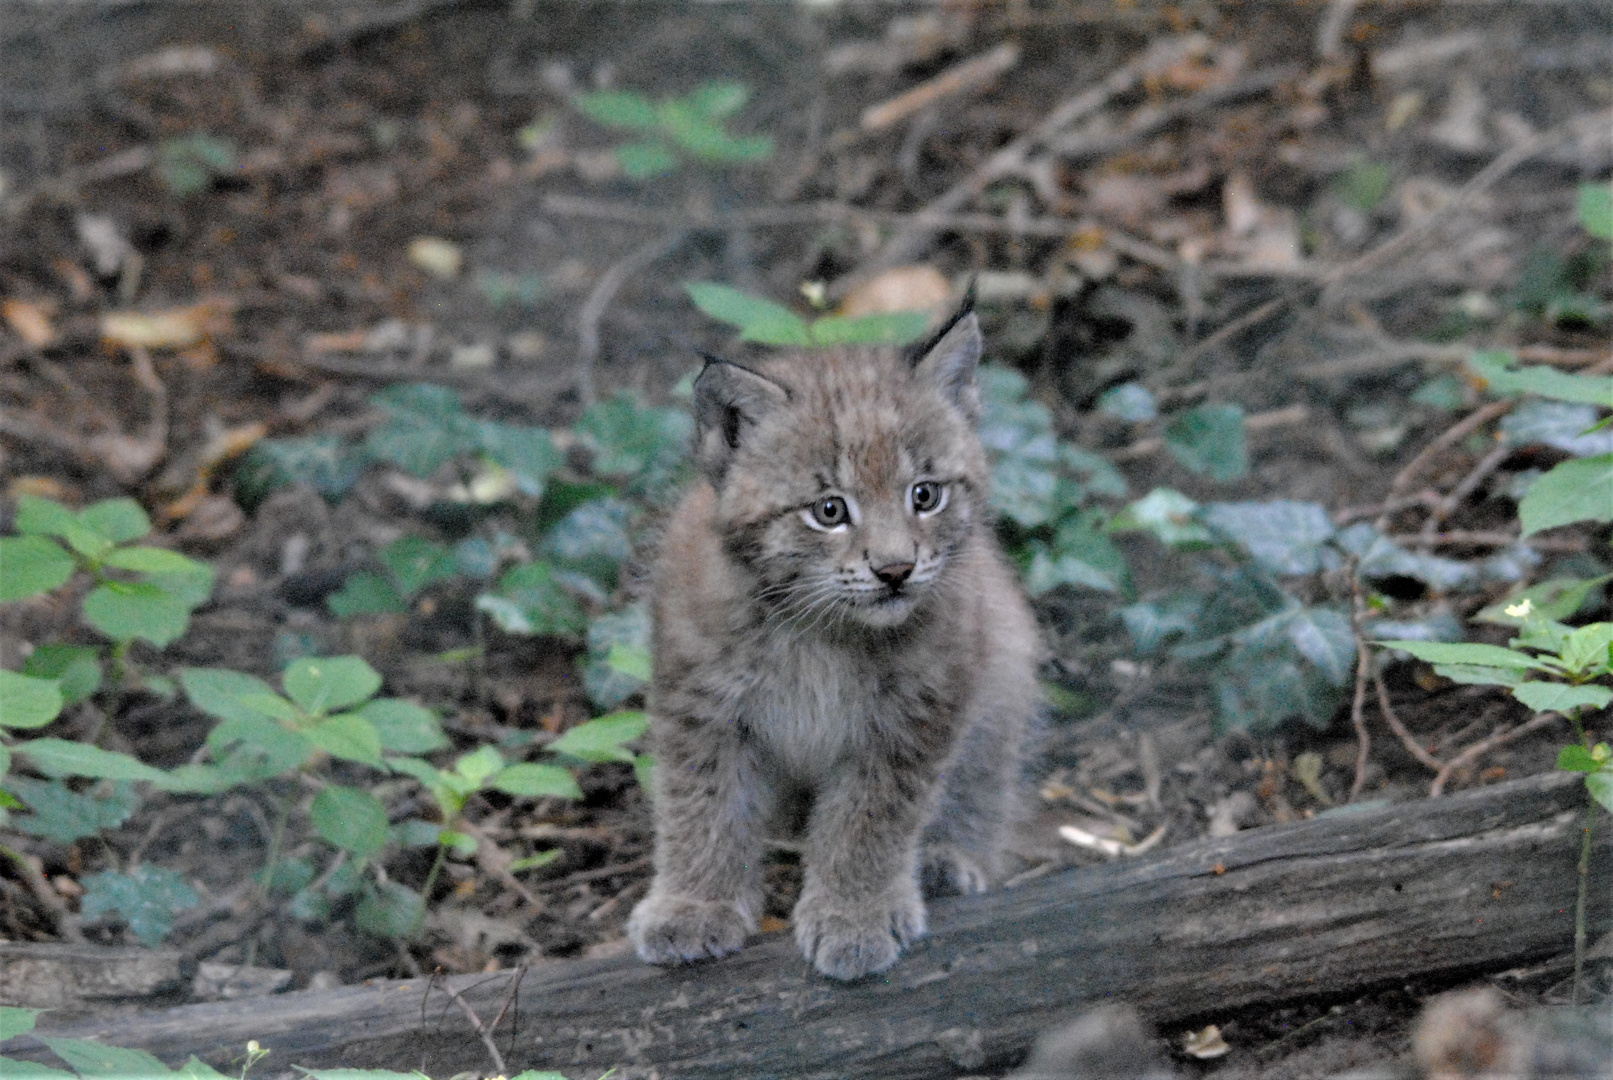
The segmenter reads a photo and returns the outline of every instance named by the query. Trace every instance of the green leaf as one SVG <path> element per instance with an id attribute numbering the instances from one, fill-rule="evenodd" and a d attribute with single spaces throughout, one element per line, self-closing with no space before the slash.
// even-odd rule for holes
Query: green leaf
<path id="1" fill-rule="evenodd" d="M 401 595 L 407 599 L 433 583 L 457 576 L 457 569 L 451 552 L 445 545 L 422 537 L 406 535 L 383 547 L 378 553 L 378 557 L 388 570 Z"/>
<path id="2" fill-rule="evenodd" d="M 1111 388 L 1100 395 L 1097 401 L 1097 409 L 1105 414 L 1127 422 L 1138 423 L 1153 420 L 1159 415 L 1155 395 L 1142 384 L 1137 382 L 1129 382 Z"/>
<path id="3" fill-rule="evenodd" d="M 455 763 L 454 772 L 470 783 L 479 786 L 487 779 L 505 767 L 504 759 L 496 747 L 489 745 L 485 745 L 462 756 Z"/>
<path id="4" fill-rule="evenodd" d="M 600 709 L 610 709 L 640 690 L 650 677 L 649 622 L 646 606 L 640 603 L 592 620 L 587 631 L 588 659 L 584 669 L 584 685 L 590 699 Z"/>
<path id="5" fill-rule="evenodd" d="M 249 508 L 255 506 L 276 489 L 299 484 L 306 485 L 327 499 L 336 500 L 346 494 L 357 481 L 370 459 L 360 448 L 350 445 L 339 435 L 318 435 L 301 438 L 260 440 L 243 458 L 235 473 L 236 496 Z"/>
<path id="6" fill-rule="evenodd" d="M 542 546 L 545 553 L 560 561 L 588 571 L 601 562 L 612 567 L 632 557 L 633 547 L 628 527 L 634 509 L 621 499 L 607 497 L 588 501 L 574 508 L 551 529 Z"/>
<path id="7" fill-rule="evenodd" d="M 1581 627 L 1573 631 L 1559 653 L 1561 660 L 1571 673 L 1577 676 L 1593 676 L 1604 673 L 1608 670 L 1611 649 L 1613 649 L 1613 622 L 1598 622 Z"/>
<path id="8" fill-rule="evenodd" d="M 190 606 L 172 593 L 149 582 L 106 581 L 95 588 L 84 598 L 83 614 L 94 627 L 116 641 L 144 639 L 160 649 L 182 636 L 188 626 Z"/>
<path id="9" fill-rule="evenodd" d="M 1500 428 L 1504 436 L 1515 445 L 1541 444 L 1563 450 L 1578 457 L 1588 457 L 1613 451 L 1613 431 L 1590 431 L 1597 423 L 1598 408 L 1588 404 L 1531 398 L 1519 404 L 1500 421 Z"/>
<path id="10" fill-rule="evenodd" d="M 634 477 L 632 485 L 642 490 L 663 481 L 683 456 L 692 430 L 692 422 L 687 413 L 674 409 L 642 407 L 631 394 L 623 392 L 590 407 L 576 423 L 575 430 L 594 453 L 593 471 L 602 476 Z"/>
<path id="11" fill-rule="evenodd" d="M 586 619 L 576 599 L 559 581 L 554 566 L 541 560 L 513 567 L 502 575 L 498 584 L 498 597 L 513 605 L 520 621 L 501 627 L 512 632 L 569 637 L 580 635 L 586 629 Z M 477 599 L 477 608 L 488 611 L 498 621 L 512 613 L 490 605 L 484 605 L 485 595 Z"/>
<path id="12" fill-rule="evenodd" d="M 303 657 L 292 661 L 285 671 L 282 681 L 287 695 L 309 714 L 325 714 L 352 706 L 369 699 L 382 687 L 382 677 L 366 662 L 356 655 L 330 658 Z"/>
<path id="13" fill-rule="evenodd" d="M 46 1010 L 20 1007 L 0 1006 L 0 1043 L 33 1030 L 37 1016 Z"/>
<path id="14" fill-rule="evenodd" d="M 1512 695 L 1535 712 L 1555 711 L 1563 712 L 1586 707 L 1599 710 L 1613 701 L 1613 690 L 1603 686 L 1593 685 L 1572 686 L 1564 683 L 1528 681 L 1512 687 Z"/>
<path id="15" fill-rule="evenodd" d="M 168 771 L 165 779 L 156 785 L 163 790 L 175 793 L 218 794 L 228 790 L 246 779 L 220 766 L 187 762 Z"/>
<path id="16" fill-rule="evenodd" d="M 464 414 L 460 395 L 452 389 L 436 385 L 416 383 L 390 387 L 372 396 L 371 402 L 391 413 L 389 422 L 371 431 L 365 442 L 365 450 L 375 458 L 390 462 L 418 477 L 426 478 L 455 456 L 481 449 L 480 429 L 476 422 Z"/>
<path id="17" fill-rule="evenodd" d="M 1037 540 L 1030 543 L 1031 560 L 1025 572 L 1025 586 L 1032 596 L 1040 595 L 1059 585 L 1085 587 L 1113 593 L 1123 592 L 1129 588 L 1129 568 L 1123 555 L 1102 531 L 1105 516 L 1100 512 L 1084 512 L 1061 523 L 1050 546 Z"/>
<path id="18" fill-rule="evenodd" d="M 1613 240 L 1613 188 L 1606 182 L 1594 183 L 1582 183 L 1577 190 L 1577 210 L 1579 223 L 1584 230 L 1594 237 L 1604 240 Z"/>
<path id="19" fill-rule="evenodd" d="M 162 781 L 166 774 L 129 755 L 63 739 L 41 738 L 15 744 L 12 751 L 27 756 L 38 770 L 49 776 L 78 776 L 104 779 Z"/>
<path id="20" fill-rule="evenodd" d="M 149 518 L 139 503 L 129 497 L 99 501 L 79 512 L 80 521 L 115 544 L 124 544 L 148 535 L 152 528 Z"/>
<path id="21" fill-rule="evenodd" d="M 685 289 L 697 307 L 708 316 L 739 328 L 741 340 L 771 345 L 808 346 L 814 342 L 807 323 L 788 309 L 772 302 L 715 282 L 693 282 L 685 284 Z"/>
<path id="22" fill-rule="evenodd" d="M 520 763 L 506 768 L 493 775 L 487 782 L 488 786 L 511 795 L 532 797 L 551 796 L 572 799 L 582 799 L 582 793 L 571 773 L 560 766 L 534 763 Z"/>
<path id="23" fill-rule="evenodd" d="M 1198 627 L 1204 604 L 1203 597 L 1194 593 L 1182 593 L 1162 600 L 1141 602 L 1122 608 L 1118 612 L 1132 639 L 1137 652 L 1144 656 L 1153 655 L 1172 638 L 1178 635 L 1193 633 Z"/>
<path id="24" fill-rule="evenodd" d="M 549 849 L 524 857 L 513 860 L 509 865 L 508 869 L 512 874 L 519 873 L 551 864 L 560 858 L 564 853 L 562 849 Z"/>
<path id="25" fill-rule="evenodd" d="M 383 749 L 402 754 L 420 754 L 443 748 L 449 745 L 436 714 L 430 710 L 412 702 L 396 698 L 384 698 L 367 702 L 356 712 L 374 728 Z"/>
<path id="26" fill-rule="evenodd" d="M 1434 670 L 1437 675 L 1461 684 L 1476 685 L 1495 685 L 1513 687 L 1525 680 L 1521 670 L 1514 668 L 1503 668 L 1466 664 L 1434 664 Z"/>
<path id="27" fill-rule="evenodd" d="M 43 536 L 0 537 L 0 602 L 13 601 L 49 592 L 65 583 L 73 574 L 75 567 L 74 559 L 54 541 Z"/>
<path id="28" fill-rule="evenodd" d="M 1480 643 L 1454 643 L 1407 640 L 1375 641 L 1380 646 L 1402 650 L 1421 660 L 1431 663 L 1473 665 L 1524 670 L 1542 668 L 1541 664 L 1528 655 L 1498 646 Z"/>
<path id="29" fill-rule="evenodd" d="M 31 677 L 6 670 L 0 670 L 0 727 L 25 729 L 43 727 L 59 715 L 64 703 L 63 696 L 57 681 Z"/>
<path id="30" fill-rule="evenodd" d="M 1216 680 L 1218 726 L 1222 729 L 1246 729 L 1257 735 L 1271 732 L 1285 720 L 1297 716 L 1313 727 L 1320 729 L 1327 726 L 1341 698 L 1340 691 L 1317 672 L 1303 668 L 1279 650 L 1257 649 L 1244 650 L 1228 660 Z"/>
<path id="31" fill-rule="evenodd" d="M 245 694 L 239 699 L 241 704 L 263 715 L 293 726 L 301 725 L 307 718 L 306 714 L 293 703 L 277 694 Z"/>
<path id="32" fill-rule="evenodd" d="M 1319 504 L 1284 500 L 1264 502 L 1212 503 L 1204 507 L 1201 518 L 1210 528 L 1247 550 L 1259 562 L 1277 574 L 1292 575 L 1313 573 L 1322 568 L 1322 547 L 1334 534 L 1335 530 L 1326 509 Z"/>
<path id="33" fill-rule="evenodd" d="M 543 428 L 501 424 L 484 420 L 479 428 L 482 449 L 488 458 L 508 470 L 522 493 L 533 498 L 541 497 L 551 474 L 564 465 L 564 456 L 555 446 L 549 432 Z"/>
<path id="34" fill-rule="evenodd" d="M 703 84 L 690 93 L 685 100 L 689 108 L 699 115 L 713 119 L 721 119 L 737 113 L 750 99 L 751 91 L 745 84 L 728 81 L 717 81 Z"/>
<path id="35" fill-rule="evenodd" d="M 34 812 L 30 815 L 19 815 L 11 817 L 10 826 L 20 831 L 66 844 L 122 825 L 140 805 L 141 799 L 128 782 L 114 783 L 109 794 L 100 796 L 91 791 L 76 793 L 59 780 L 44 782 L 24 776 L 11 776 L 6 779 L 7 787 Z"/>
<path id="36" fill-rule="evenodd" d="M 1555 400 L 1584 403 L 1613 409 L 1613 376 L 1592 376 L 1571 374 L 1549 366 L 1539 365 L 1514 368 L 1515 354 L 1506 351 L 1476 352 L 1467 361 L 1468 366 L 1495 394 L 1504 395 L 1530 393 Z"/>
<path id="37" fill-rule="evenodd" d="M 86 890 L 81 903 L 82 914 L 89 921 L 115 912 L 128 924 L 131 931 L 147 946 L 156 947 L 171 929 L 176 911 L 196 905 L 198 899 L 196 892 L 179 874 L 167 868 L 142 863 L 126 874 L 109 871 L 88 875 L 80 879 Z M 82 1073 L 86 1068 L 52 1044 L 52 1049 Z M 115 1072 L 99 1075 L 119 1075 Z"/>
<path id="38" fill-rule="evenodd" d="M 1355 163 L 1337 178 L 1336 186 L 1340 196 L 1348 205 L 1364 212 L 1371 212 L 1389 192 L 1392 180 L 1392 172 L 1388 164 L 1362 160 Z"/>
<path id="39" fill-rule="evenodd" d="M 45 644 L 37 647 L 24 664 L 24 674 L 33 678 L 57 680 L 64 705 L 70 705 L 89 698 L 100 688 L 102 676 L 99 660 L 99 650 L 93 647 L 58 644 Z"/>
<path id="40" fill-rule="evenodd" d="M 115 549 L 108 553 L 102 561 L 105 566 L 150 574 L 172 574 L 198 577 L 212 572 L 208 566 L 181 554 L 165 549 L 147 546 L 134 546 Z"/>
<path id="41" fill-rule="evenodd" d="M 628 91 L 603 90 L 578 95 L 572 99 L 573 106 L 595 121 L 606 126 L 623 130 L 646 131 L 658 127 L 659 119 L 656 105 L 643 95 Z"/>
<path id="42" fill-rule="evenodd" d="M 1305 607 L 1294 613 L 1287 626 L 1288 637 L 1298 652 L 1313 664 L 1334 686 L 1342 686 L 1351 679 L 1357 660 L 1356 642 L 1349 618 L 1334 609 L 1322 607 Z"/>
<path id="43" fill-rule="evenodd" d="M 425 901 L 418 893 L 395 881 L 386 881 L 368 890 L 355 911 L 355 921 L 359 928 L 378 937 L 389 938 L 406 938 L 415 933 L 423 922 L 425 911 Z"/>
<path id="44" fill-rule="evenodd" d="M 261 711 L 245 705 L 243 700 L 264 696 L 275 696 L 272 688 L 264 681 L 248 674 L 228 669 L 185 668 L 180 672 L 180 682 L 192 704 L 202 711 L 219 719 L 230 720 L 259 720 L 264 715 Z"/>
<path id="45" fill-rule="evenodd" d="M 410 609 L 389 580 L 378 573 L 362 571 L 349 576 L 341 589 L 327 598 L 327 606 L 339 619 L 372 614 L 404 614 Z"/>
<path id="46" fill-rule="evenodd" d="M 193 1055 L 173 1074 L 177 1080 L 234 1080 L 219 1072 Z"/>
<path id="47" fill-rule="evenodd" d="M 65 537 L 70 530 L 84 528 L 74 512 L 58 502 L 32 495 L 24 494 L 18 498 L 16 515 L 14 524 L 18 532 L 25 535 L 40 535 Z"/>
<path id="48" fill-rule="evenodd" d="M 317 747 L 334 757 L 380 767 L 382 744 L 377 732 L 367 719 L 355 713 L 345 713 L 306 728 L 302 733 Z"/>
<path id="49" fill-rule="evenodd" d="M 244 780 L 274 776 L 301 765 L 314 753 L 314 746 L 306 736 L 275 721 L 252 712 L 244 712 L 241 717 L 226 720 L 215 726 L 207 738 L 208 745 L 217 751 L 236 743 L 242 744 L 241 755 L 232 757 L 225 765 Z"/>
<path id="50" fill-rule="evenodd" d="M 1529 617 L 1553 620 L 1567 619 L 1577 613 L 1593 590 L 1613 578 L 1611 574 L 1597 577 L 1586 579 L 1559 577 L 1547 579 L 1482 609 L 1471 618 L 1476 620 L 1500 625 L 1521 626 Z M 1507 608 L 1516 608 L 1527 602 L 1529 612 L 1519 615 L 1508 614 Z"/>
<path id="51" fill-rule="evenodd" d="M 641 646 L 627 645 L 618 642 L 610 646 L 605 662 L 612 670 L 640 682 L 648 682 L 652 675 L 652 658 L 649 649 Z"/>
<path id="52" fill-rule="evenodd" d="M 822 347 L 851 344 L 900 346 L 915 342 L 924 336 L 930 317 L 924 312 L 910 311 L 850 317 L 830 316 L 819 318 L 810 324 L 809 331 L 813 344 Z"/>
<path id="53" fill-rule="evenodd" d="M 1231 481 L 1246 475 L 1248 469 L 1243 408 L 1235 404 L 1205 404 L 1178 415 L 1164 430 L 1165 446 L 1181 464 L 1192 472 L 1205 475 L 1216 481 Z"/>
<path id="54" fill-rule="evenodd" d="M 565 754 L 591 761 L 631 761 L 634 756 L 621 745 L 642 737 L 648 729 L 649 720 L 645 713 L 633 711 L 623 711 L 585 722 L 569 729 L 546 748 L 551 752 Z"/>
<path id="55" fill-rule="evenodd" d="M 1585 779 L 1587 789 L 1592 798 L 1608 812 L 1613 813 L 1613 772 L 1605 771 L 1589 775 Z"/>
<path id="56" fill-rule="evenodd" d="M 307 1076 L 316 1080 L 424 1080 L 420 1072 L 401 1073 L 379 1069 L 338 1068 L 322 1069 L 305 1069 L 300 1066 L 294 1066 Z M 399 936 L 397 935 L 380 935 L 384 936 Z"/>
<path id="57" fill-rule="evenodd" d="M 1603 763 L 1597 760 L 1585 746 L 1575 744 L 1561 748 L 1556 765 L 1558 770 L 1588 773 L 1600 771 L 1603 767 Z"/>
<path id="58" fill-rule="evenodd" d="M 1526 537 L 1542 530 L 1581 521 L 1607 522 L 1613 519 L 1613 453 L 1594 457 L 1562 462 L 1532 483 L 1519 506 L 1519 516 L 1523 526 L 1522 535 Z"/>
<path id="59" fill-rule="evenodd" d="M 369 856 L 384 847 L 388 837 L 388 821 L 385 807 L 375 796 L 366 791 L 332 784 L 324 788 L 314 799 L 310 813 L 311 820 L 321 836 L 333 845 L 361 857 Z"/>
<path id="60" fill-rule="evenodd" d="M 114 1080 L 152 1080 L 174 1076 L 172 1072 L 151 1054 L 143 1050 L 109 1046 L 93 1040 L 39 1036 L 40 1040 L 85 1079 L 103 1077 Z"/>
<path id="61" fill-rule="evenodd" d="M 636 180 L 643 180 L 666 174 L 675 170 L 679 159 L 660 141 L 648 140 L 620 145 L 613 151 L 618 163 L 627 176 Z"/>
<path id="62" fill-rule="evenodd" d="M 1110 532 L 1147 531 L 1169 546 L 1202 546 L 1214 542 L 1211 533 L 1196 520 L 1197 503 L 1173 488 L 1156 488 L 1143 498 L 1128 505 L 1113 517 L 1106 528 Z"/>

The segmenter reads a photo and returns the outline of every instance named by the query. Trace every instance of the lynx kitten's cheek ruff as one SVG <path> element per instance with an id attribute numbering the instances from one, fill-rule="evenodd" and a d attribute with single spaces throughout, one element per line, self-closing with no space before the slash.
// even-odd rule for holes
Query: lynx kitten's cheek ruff
<path id="1" fill-rule="evenodd" d="M 1005 832 L 1017 816 L 1027 732 L 1039 707 L 1036 670 L 1041 650 L 1033 618 L 993 538 L 985 456 L 974 429 L 980 411 L 975 372 L 982 348 L 978 322 L 967 304 L 934 342 L 914 350 L 846 349 L 782 357 L 755 369 L 712 360 L 695 383 L 696 458 L 704 474 L 669 520 L 654 573 L 652 735 L 657 756 L 655 881 L 627 926 L 640 957 L 659 964 L 734 952 L 758 926 L 764 839 L 803 821 L 804 886 L 792 919 L 798 944 L 820 973 L 847 980 L 886 969 L 927 926 L 922 890 L 971 893 L 986 889 L 998 878 Z"/>

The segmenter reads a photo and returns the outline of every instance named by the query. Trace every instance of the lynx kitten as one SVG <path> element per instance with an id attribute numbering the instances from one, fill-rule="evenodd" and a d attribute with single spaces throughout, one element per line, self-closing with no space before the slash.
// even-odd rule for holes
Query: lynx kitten
<path id="1" fill-rule="evenodd" d="M 652 735 L 657 756 L 655 881 L 627 925 L 640 957 L 656 964 L 734 952 L 758 925 L 764 840 L 782 827 L 803 829 L 804 886 L 793 916 L 796 941 L 820 973 L 845 980 L 884 970 L 927 928 L 919 877 L 931 891 L 984 891 L 1000 875 L 1004 833 L 1016 815 L 1027 732 L 1039 707 L 1036 670 L 1041 648 L 1033 618 L 994 541 L 984 453 L 973 428 L 981 408 L 974 375 L 982 348 L 978 321 L 967 303 L 935 341 L 912 352 L 854 348 L 786 357 L 752 369 L 712 360 L 695 383 L 696 457 L 704 475 L 671 517 L 654 573 Z"/>

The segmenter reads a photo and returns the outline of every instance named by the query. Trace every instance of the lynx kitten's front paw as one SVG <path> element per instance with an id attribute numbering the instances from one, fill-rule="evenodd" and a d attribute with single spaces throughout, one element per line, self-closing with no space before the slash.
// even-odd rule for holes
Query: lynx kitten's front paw
<path id="1" fill-rule="evenodd" d="M 636 906 L 627 924 L 627 933 L 641 959 L 650 963 L 673 963 L 720 956 L 739 950 L 748 935 L 756 929 L 755 920 L 733 903 L 690 898 L 653 892 Z"/>
<path id="2" fill-rule="evenodd" d="M 859 907 L 806 891 L 794 910 L 795 937 L 806 959 L 823 975 L 846 981 L 889 969 L 896 961 L 902 948 L 926 933 L 926 910 L 915 889 L 910 893 Z"/>

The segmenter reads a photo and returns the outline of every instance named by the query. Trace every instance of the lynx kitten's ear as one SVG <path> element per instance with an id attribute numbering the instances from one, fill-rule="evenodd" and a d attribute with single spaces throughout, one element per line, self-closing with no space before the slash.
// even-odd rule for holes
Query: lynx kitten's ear
<path id="1" fill-rule="evenodd" d="M 770 412 L 788 403 L 791 394 L 786 387 L 748 368 L 709 356 L 706 365 L 694 383 L 693 397 L 696 432 L 695 458 L 713 486 L 719 486 L 734 452 L 738 449 L 747 427 L 753 426 Z"/>
<path id="2" fill-rule="evenodd" d="M 981 408 L 975 374 L 984 348 L 978 319 L 973 310 L 975 291 L 972 283 L 959 309 L 931 340 L 915 348 L 909 355 L 915 374 L 940 388 L 947 398 L 972 422 L 979 420 Z"/>

